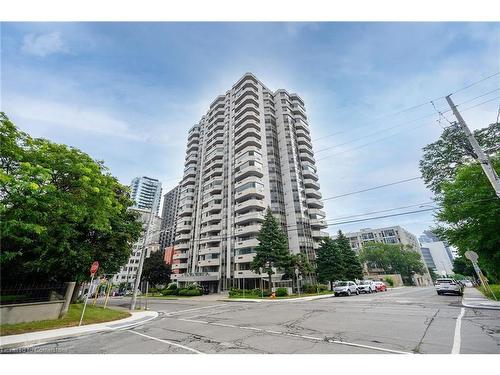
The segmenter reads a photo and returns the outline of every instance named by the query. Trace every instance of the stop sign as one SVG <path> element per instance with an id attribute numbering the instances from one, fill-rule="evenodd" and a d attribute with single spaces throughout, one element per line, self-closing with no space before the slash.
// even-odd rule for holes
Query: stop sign
<path id="1" fill-rule="evenodd" d="M 96 273 L 99 267 L 99 265 L 98 261 L 94 261 L 91 266 L 90 270 L 90 274 L 93 275 Z"/>

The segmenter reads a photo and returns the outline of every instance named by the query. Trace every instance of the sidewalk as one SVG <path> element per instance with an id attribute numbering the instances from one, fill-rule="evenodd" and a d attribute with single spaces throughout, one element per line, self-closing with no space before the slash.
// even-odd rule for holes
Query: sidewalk
<path id="1" fill-rule="evenodd" d="M 280 298 L 272 299 L 267 297 L 263 299 L 259 299 L 227 298 L 217 300 L 220 302 L 253 302 L 257 303 L 268 302 L 284 302 L 305 301 L 309 301 L 314 300 L 334 297 L 334 294 L 324 294 L 324 295 L 290 298 L 278 299 Z"/>
<path id="2" fill-rule="evenodd" d="M 15 335 L 1 336 L 0 339 L 0 349 L 5 349 L 19 347 L 41 343 L 52 340 L 57 339 L 102 331 L 108 331 L 131 327 L 143 324 L 157 317 L 158 313 L 154 311 L 141 311 L 137 312 L 131 312 L 132 316 L 119 320 L 102 323 L 56 329 Z"/>
<path id="3" fill-rule="evenodd" d="M 490 309 L 500 310 L 500 301 L 491 300 L 484 296 L 480 291 L 475 288 L 471 287 L 464 288 L 464 293 L 462 301 L 462 305 L 469 308 Z"/>

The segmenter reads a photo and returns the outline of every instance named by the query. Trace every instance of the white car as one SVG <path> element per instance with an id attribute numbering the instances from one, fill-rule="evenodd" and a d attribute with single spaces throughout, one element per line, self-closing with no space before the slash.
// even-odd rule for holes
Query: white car
<path id="1" fill-rule="evenodd" d="M 333 290 L 335 296 L 344 295 L 350 296 L 350 295 L 354 294 L 359 295 L 359 292 L 358 287 L 355 282 L 351 281 L 339 281 L 341 282 L 337 282 Z"/>
<path id="2" fill-rule="evenodd" d="M 449 278 L 441 278 L 436 280 L 435 285 L 436 291 L 438 295 L 441 295 L 447 293 L 451 293 L 459 295 L 463 295 L 463 291 L 464 287 L 461 283 L 453 279 Z"/>
<path id="3" fill-rule="evenodd" d="M 360 293 L 376 293 L 377 291 L 376 285 L 374 281 L 370 280 L 362 280 L 358 285 L 358 289 Z"/>

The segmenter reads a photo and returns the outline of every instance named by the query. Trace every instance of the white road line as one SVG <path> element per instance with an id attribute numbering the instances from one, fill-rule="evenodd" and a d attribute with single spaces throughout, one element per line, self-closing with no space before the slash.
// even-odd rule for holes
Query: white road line
<path id="1" fill-rule="evenodd" d="M 220 326 L 222 327 L 237 328 L 236 326 L 227 324 L 219 323 L 213 322 L 215 323 L 211 323 L 211 325 Z"/>
<path id="2" fill-rule="evenodd" d="M 206 315 L 220 314 L 226 312 L 231 312 L 234 310 L 213 310 L 215 311 L 205 312 L 201 314 L 193 315 L 195 316 L 186 317 L 186 319 L 191 319 L 199 317 L 209 317 Z"/>
<path id="3" fill-rule="evenodd" d="M 206 306 L 202 307 L 189 309 L 183 310 L 175 311 L 165 314 L 165 316 L 170 316 L 183 313 L 186 312 L 194 311 L 204 309 L 216 307 L 227 306 L 226 304 L 220 304 L 216 305 Z"/>
<path id="4" fill-rule="evenodd" d="M 176 319 L 181 321 L 190 322 L 204 324 L 210 324 L 209 322 L 197 320 L 188 319 L 184 319 L 178 318 L 180 319 Z"/>
<path id="5" fill-rule="evenodd" d="M 301 338 L 318 341 L 325 341 L 324 338 L 315 337 L 296 334 L 286 332 L 282 332 L 270 330 L 266 330 L 254 327 L 244 326 L 236 326 L 224 325 L 222 326 L 247 330 L 260 331 L 278 335 L 282 335 Z M 409 352 L 395 350 L 378 347 L 359 344 L 342 341 L 332 340 L 327 340 L 326 342 L 330 343 L 350 346 L 369 349 L 379 351 L 398 354 L 414 354 Z M 202 321 L 183 319 L 176 319 L 178 320 L 211 325 L 221 326 L 221 323 L 213 323 L 206 321 Z"/>
<path id="6" fill-rule="evenodd" d="M 461 340 L 461 324 L 462 316 L 463 318 L 465 312 L 465 308 L 462 307 L 459 315 L 457 318 L 455 328 L 454 339 L 451 354 L 460 354 Z"/>
<path id="7" fill-rule="evenodd" d="M 195 349 L 187 347 L 183 345 L 175 343 L 165 340 L 161 339 L 134 331 L 127 331 L 131 333 L 132 333 L 157 341 L 170 345 L 182 348 L 183 349 L 193 352 L 197 354 L 205 354 Z"/>

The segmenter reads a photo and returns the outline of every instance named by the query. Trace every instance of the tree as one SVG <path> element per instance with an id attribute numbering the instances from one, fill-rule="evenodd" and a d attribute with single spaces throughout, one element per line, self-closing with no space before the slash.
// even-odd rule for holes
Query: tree
<path id="1" fill-rule="evenodd" d="M 359 280 L 363 278 L 363 268 L 356 253 L 352 249 L 348 238 L 339 230 L 337 238 L 335 240 L 338 246 L 341 255 L 343 272 L 343 279 L 348 280 Z"/>
<path id="2" fill-rule="evenodd" d="M 282 277 L 282 281 L 283 280 L 295 279 L 296 275 L 294 270 L 298 269 L 300 275 L 306 275 L 310 274 L 314 272 L 314 268 L 309 261 L 306 255 L 302 253 L 295 254 L 290 254 L 290 264 L 286 268 L 285 272 Z"/>
<path id="3" fill-rule="evenodd" d="M 435 194 L 440 194 L 443 182 L 451 182 L 455 177 L 457 171 L 461 166 L 469 164 L 473 160 L 475 155 L 462 131 L 455 127 L 448 127 L 443 132 L 439 140 L 424 147 L 423 149 L 424 153 L 420 163 L 420 170 L 425 183 Z M 485 128 L 474 131 L 474 135 L 486 154 L 491 156 L 500 151 L 500 123 L 497 122 Z"/>
<path id="4" fill-rule="evenodd" d="M 360 254 L 360 258 L 363 262 L 367 262 L 369 268 L 379 268 L 383 269 L 385 273 L 392 274 L 400 274 L 405 282 L 405 283 L 410 284 L 412 283 L 412 275 L 415 273 L 422 274 L 425 272 L 426 268 L 422 262 L 420 254 L 408 245 L 392 244 L 388 244 L 376 242 L 373 242 L 364 244 Z"/>
<path id="5" fill-rule="evenodd" d="M 475 250 L 479 256 L 478 262 L 482 270 L 486 272 L 489 278 L 495 281 L 500 280 L 500 230 L 500 199 L 496 196 L 494 191 L 483 171 L 479 163 L 470 163 L 459 168 L 453 181 L 442 183 L 442 192 L 437 198 L 440 208 L 436 216 L 440 223 L 436 232 L 457 248 L 462 257 L 467 250 Z M 491 158 L 493 166 L 498 173 L 500 173 L 500 154 Z"/>
<path id="6" fill-rule="evenodd" d="M 476 277 L 476 275 L 471 261 L 467 259 L 463 256 L 459 256 L 454 259 L 453 264 L 453 269 L 452 269 L 455 274 L 458 274 L 466 276 L 471 276 Z"/>
<path id="7" fill-rule="evenodd" d="M 0 207 L 2 240 L 0 257 L 2 281 L 81 281 L 88 278 L 90 264 L 96 259 L 100 264 L 100 273 L 115 274 L 130 256 L 132 244 L 139 238 L 142 229 L 137 217 L 128 207 L 132 205 L 127 188 L 119 183 L 108 171 L 102 161 L 95 161 L 88 155 L 77 149 L 43 139 L 32 138 L 27 134 L 18 130 L 5 114 L 0 113 Z"/>
<path id="8" fill-rule="evenodd" d="M 143 266 L 142 279 L 150 283 L 155 286 L 161 284 L 166 285 L 170 282 L 170 278 L 171 270 L 170 266 L 166 264 L 160 251 L 156 251 L 151 253 L 150 257 L 145 259 Z"/>
<path id="9" fill-rule="evenodd" d="M 274 216 L 270 208 L 268 208 L 258 236 L 259 245 L 256 248 L 256 255 L 251 263 L 250 268 L 255 272 L 260 274 L 261 270 L 268 275 L 268 286 L 270 292 L 271 290 L 271 277 L 274 272 L 272 268 L 284 270 L 290 267 L 291 261 L 291 256 L 288 247 L 287 237 Z"/>
<path id="10" fill-rule="evenodd" d="M 343 279 L 344 273 L 342 257 L 338 244 L 334 240 L 329 237 L 324 237 L 317 251 L 316 268 L 317 277 L 320 282 L 330 282 L 333 290 L 333 282 Z"/>

